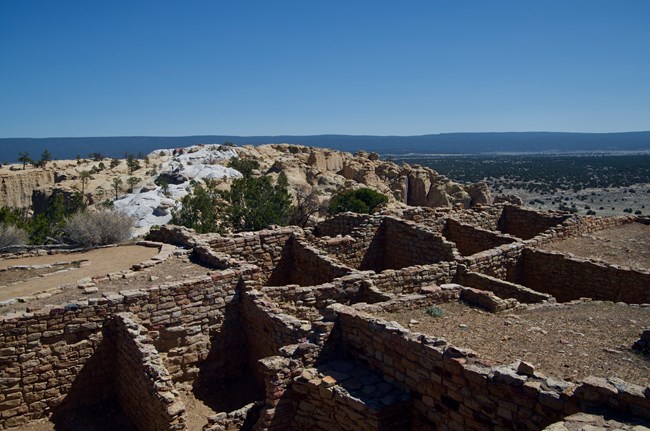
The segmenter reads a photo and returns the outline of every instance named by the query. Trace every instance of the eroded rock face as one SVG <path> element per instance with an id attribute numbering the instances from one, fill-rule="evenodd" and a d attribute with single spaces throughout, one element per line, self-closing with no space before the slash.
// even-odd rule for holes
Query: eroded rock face
<path id="1" fill-rule="evenodd" d="M 341 187 L 354 188 L 366 186 L 379 190 L 390 197 L 392 206 L 411 205 L 433 207 L 449 207 L 455 205 L 461 205 L 466 208 L 480 204 L 491 204 L 491 197 L 486 184 L 463 185 L 453 182 L 429 168 L 416 165 L 398 165 L 394 163 L 380 160 L 378 154 L 359 151 L 355 155 L 332 150 L 285 144 L 272 144 L 256 147 L 246 146 L 238 149 L 242 156 L 255 158 L 262 165 L 262 169 L 272 173 L 278 171 L 277 167 L 280 162 L 288 177 L 290 186 L 295 189 L 308 189 L 322 196 L 329 195 Z"/>
<path id="2" fill-rule="evenodd" d="M 30 169 L 4 173 L 0 174 L 0 206 L 5 206 L 13 208 L 27 208 L 31 206 L 32 202 L 31 200 L 33 191 L 41 188 L 50 187 L 56 183 L 56 175 L 54 171 L 48 170 L 30 168 Z"/>

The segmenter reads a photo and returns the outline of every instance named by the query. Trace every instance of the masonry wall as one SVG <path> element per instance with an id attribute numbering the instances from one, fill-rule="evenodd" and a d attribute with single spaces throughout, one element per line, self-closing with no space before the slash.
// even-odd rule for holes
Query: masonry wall
<path id="1" fill-rule="evenodd" d="M 338 214 L 318 224 L 314 229 L 314 234 L 319 237 L 327 236 L 330 237 L 335 237 L 339 235 L 346 235 L 351 234 L 352 230 L 364 224 L 371 222 L 372 218 L 371 216 L 352 213 L 351 212 Z"/>
<path id="2" fill-rule="evenodd" d="M 258 367 L 257 361 L 266 357 L 278 355 L 281 347 L 299 342 L 307 337 L 307 333 L 311 330 L 311 326 L 285 313 L 274 305 L 260 292 L 256 290 L 247 290 L 242 297 L 242 311 L 246 338 L 252 341 L 249 347 L 249 365 L 261 382 L 262 375 Z"/>
<path id="3" fill-rule="evenodd" d="M 271 230 L 264 230 L 257 232 L 245 232 L 226 237 L 213 237 L 207 241 L 214 252 L 227 254 L 236 259 L 259 266 L 262 270 L 260 275 L 264 284 L 276 274 L 284 274 L 290 270 L 291 260 L 291 250 L 290 239 L 298 229 L 294 227 L 288 227 Z"/>
<path id="4" fill-rule="evenodd" d="M 497 225 L 498 230 L 504 233 L 510 234 L 525 240 L 531 238 L 552 227 L 560 224 L 570 217 L 570 215 L 544 213 L 515 206 L 507 205 L 503 207 L 503 211 Z"/>
<path id="5" fill-rule="evenodd" d="M 0 381 L 0 428 L 9 428 L 65 410 L 99 402 L 113 391 L 114 356 L 109 341 L 104 332 L 105 311 L 90 307 L 75 311 L 61 307 L 13 317 L 7 316 L 0 318 Z"/>
<path id="6" fill-rule="evenodd" d="M 164 367 L 162 361 L 151 340 L 147 335 L 146 329 L 135 321 L 132 315 L 124 313 L 115 316 L 112 325 L 112 335 L 115 345 L 116 366 L 115 371 L 115 386 L 117 395 L 123 410 L 140 431 L 163 431 L 184 430 L 186 421 L 184 404 L 175 394 L 170 376 Z"/>
<path id="7" fill-rule="evenodd" d="M 351 269 L 334 261 L 325 253 L 316 249 L 305 242 L 296 238 L 292 238 L 291 243 L 291 257 L 292 261 L 285 282 L 279 284 L 296 284 L 304 286 L 316 285 L 329 282 L 335 279 L 351 273 Z"/>
<path id="8" fill-rule="evenodd" d="M 442 235 L 448 240 L 454 243 L 459 253 L 464 256 L 469 256 L 473 254 L 517 241 L 518 240 L 509 236 L 497 233 L 462 223 L 450 218 L 446 223 Z"/>
<path id="9" fill-rule="evenodd" d="M 341 263 L 351 268 L 366 270 L 370 270 L 381 271 L 384 258 L 384 240 L 383 231 L 380 229 L 381 219 L 377 217 L 367 219 L 363 224 L 357 225 L 342 237 L 320 238 L 315 238 L 315 245 L 335 258 Z"/>
<path id="10" fill-rule="evenodd" d="M 440 263 L 431 265 L 413 266 L 397 270 L 387 270 L 369 277 L 373 284 L 379 291 L 393 294 L 400 293 L 408 293 L 417 292 L 423 286 L 434 284 L 442 284 L 451 282 L 457 271 L 457 266 L 455 262 L 442 262 Z"/>
<path id="11" fill-rule="evenodd" d="M 575 412 L 596 409 L 615 408 L 618 414 L 650 418 L 650 400 L 643 395 L 643 388 L 633 385 L 612 386 L 603 379 L 589 378 L 577 385 L 538 375 L 529 376 L 518 374 L 511 366 L 485 367 L 474 361 L 472 352 L 447 345 L 442 340 L 408 331 L 392 323 L 377 319 L 343 306 L 338 306 L 338 331 L 342 348 L 346 357 L 382 374 L 385 378 L 412 395 L 411 421 L 413 430 L 475 430 L 496 429 L 539 430 Z"/>
<path id="12" fill-rule="evenodd" d="M 410 266 L 432 264 L 444 261 L 453 261 L 456 255 L 453 244 L 431 230 L 420 227 L 412 223 L 386 216 L 381 227 L 384 244 L 384 256 L 382 269 L 398 269 Z"/>
<path id="13" fill-rule="evenodd" d="M 478 289 L 495 293 L 499 297 L 505 299 L 510 298 L 515 299 L 519 302 L 524 303 L 539 303 L 545 301 L 553 301 L 552 295 L 545 293 L 541 293 L 526 287 L 493 277 L 482 274 L 469 271 L 464 271 L 458 273 L 454 281 L 464 286 Z"/>
<path id="14" fill-rule="evenodd" d="M 526 248 L 523 252 L 522 258 L 517 270 L 515 281 L 537 291 L 553 295 L 559 301 L 568 301 L 582 297 L 588 297 L 599 300 L 622 301 L 628 303 L 650 303 L 650 271 L 635 270 L 602 263 L 593 262 L 586 260 L 566 257 L 560 253 Z"/>
<path id="15" fill-rule="evenodd" d="M 214 335 L 219 333 L 226 318 L 226 306 L 237 299 L 235 294 L 239 280 L 255 280 L 259 278 L 259 268 L 244 265 L 241 269 L 224 270 L 214 275 L 171 285 L 163 285 L 143 290 L 131 290 L 61 306 L 47 307 L 32 313 L 0 317 L 0 357 L 2 365 L 0 376 L 4 383 L 0 388 L 0 426 L 11 427 L 64 410 L 98 402 L 114 390 L 114 355 L 111 344 L 105 334 L 112 317 L 119 312 L 131 312 L 142 322 L 165 359 L 166 366 L 175 380 L 194 380 L 199 374 L 203 363 L 212 351 L 211 336 L 204 343 L 195 345 L 192 338 L 179 338 L 179 343 L 161 342 L 160 333 L 176 328 Z"/>

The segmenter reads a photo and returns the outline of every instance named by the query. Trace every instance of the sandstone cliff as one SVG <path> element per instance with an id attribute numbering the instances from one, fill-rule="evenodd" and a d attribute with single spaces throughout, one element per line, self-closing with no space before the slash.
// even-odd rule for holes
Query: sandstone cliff
<path id="1" fill-rule="evenodd" d="M 214 145 L 201 145 L 173 150 L 158 150 L 149 154 L 145 160 L 140 161 L 141 167 L 130 173 L 124 160 L 115 166 L 108 160 L 55 161 L 44 168 L 28 167 L 25 171 L 3 167 L 0 171 L 2 186 L 0 197 L 2 205 L 19 208 L 31 207 L 37 212 L 44 208 L 54 191 L 68 197 L 74 193 L 83 191 L 87 203 L 96 204 L 106 201 L 114 201 L 114 206 L 136 217 L 136 230 L 138 234 L 146 232 L 150 226 L 168 223 L 171 218 L 171 211 L 180 199 L 191 190 L 192 181 L 215 180 L 220 188 L 227 189 L 240 172 L 225 167 L 233 156 L 248 157 L 259 161 L 261 169 L 256 173 L 277 176 L 281 171 L 287 175 L 293 195 L 314 196 L 325 205 L 333 194 L 343 189 L 371 187 L 389 196 L 389 208 L 398 208 L 407 206 L 446 207 L 458 205 L 466 208 L 479 204 L 490 204 L 492 199 L 485 184 L 464 185 L 453 182 L 429 168 L 416 165 L 398 164 L 380 160 L 378 155 L 361 151 L 354 155 L 333 150 L 286 144 L 270 144 L 256 147 L 251 146 L 237 147 Z M 93 172 L 86 181 L 82 181 L 82 172 Z M 115 188 L 115 180 L 121 183 Z"/>
<path id="2" fill-rule="evenodd" d="M 434 207 L 447 207 L 459 204 L 466 208 L 480 204 L 491 204 L 491 197 L 486 184 L 461 185 L 452 181 L 431 169 L 417 165 L 398 165 L 392 162 L 379 160 L 378 155 L 361 151 L 354 155 L 332 150 L 285 144 L 271 144 L 257 147 L 246 146 L 238 149 L 241 156 L 252 157 L 259 161 L 264 171 L 272 173 L 282 171 L 286 173 L 293 188 L 307 190 L 328 198 L 333 193 L 342 188 L 372 187 L 390 196 L 392 204 Z"/>

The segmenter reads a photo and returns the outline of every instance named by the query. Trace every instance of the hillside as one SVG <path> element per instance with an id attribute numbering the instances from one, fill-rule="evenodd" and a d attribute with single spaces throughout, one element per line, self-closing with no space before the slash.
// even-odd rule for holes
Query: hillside
<path id="1" fill-rule="evenodd" d="M 411 205 L 433 207 L 449 207 L 459 205 L 465 208 L 492 202 L 486 186 L 481 184 L 463 185 L 453 182 L 429 168 L 380 160 L 376 153 L 360 152 L 354 155 L 334 150 L 284 144 L 273 144 L 259 146 L 198 145 L 175 149 L 157 149 L 138 161 L 138 169 L 129 169 L 125 160 L 107 159 L 56 160 L 43 168 L 29 165 L 23 170 L 19 164 L 1 167 L 0 206 L 19 208 L 31 207 L 37 212 L 43 209 L 52 195 L 57 192 L 68 196 L 82 191 L 88 204 L 98 204 L 108 202 L 137 218 L 136 233 L 141 235 L 154 225 L 163 225 L 171 220 L 172 210 L 191 189 L 193 181 L 215 180 L 219 188 L 228 189 L 233 180 L 242 174 L 226 166 L 232 157 L 250 158 L 259 161 L 260 169 L 255 175 L 267 174 L 274 177 L 283 171 L 287 176 L 291 193 L 295 196 L 314 195 L 321 205 L 325 205 L 336 191 L 368 186 L 388 195 L 390 208 Z M 84 181 L 84 172 L 91 175 Z"/>
<path id="2" fill-rule="evenodd" d="M 584 151 L 650 151 L 650 131 L 602 133 L 526 132 L 462 133 L 431 134 L 416 136 L 324 135 L 296 136 L 252 136 L 248 137 L 224 135 L 165 137 L 137 136 L 125 137 L 68 137 L 46 138 L 0 138 L 0 162 L 13 162 L 17 160 L 19 151 L 26 151 L 33 157 L 38 157 L 44 149 L 48 149 L 56 159 L 72 159 L 79 155 L 83 158 L 94 151 L 112 157 L 123 157 L 125 153 L 148 153 L 158 148 L 169 148 L 182 147 L 205 143 L 216 144 L 230 142 L 240 145 L 261 145 L 271 143 L 286 143 L 334 149 L 353 152 L 359 150 L 373 151 L 386 154 L 427 153 L 447 154 L 505 152 L 561 152 Z"/>

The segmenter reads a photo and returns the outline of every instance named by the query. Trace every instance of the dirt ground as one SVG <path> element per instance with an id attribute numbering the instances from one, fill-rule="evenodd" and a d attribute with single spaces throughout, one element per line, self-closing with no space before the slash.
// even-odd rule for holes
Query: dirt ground
<path id="1" fill-rule="evenodd" d="M 70 262 L 87 260 L 86 264 L 74 269 L 58 273 L 53 273 L 29 279 L 8 285 L 0 286 L 0 301 L 21 296 L 25 296 L 54 287 L 70 283 L 74 283 L 83 278 L 129 269 L 133 264 L 140 263 L 149 259 L 159 253 L 157 248 L 132 245 L 125 246 L 102 248 L 86 252 L 38 256 L 0 261 L 0 268 L 6 268 L 17 265 L 35 265 L 50 264 L 58 262 Z"/>
<path id="2" fill-rule="evenodd" d="M 194 261 L 189 255 L 183 254 L 179 255 L 173 255 L 158 265 L 135 272 L 128 278 L 117 279 L 96 284 L 98 291 L 92 294 L 83 294 L 83 290 L 74 286 L 65 289 L 59 293 L 46 298 L 32 300 L 25 303 L 18 303 L 0 308 L 0 313 L 19 312 L 35 309 L 50 304 L 62 304 L 79 300 L 101 297 L 103 293 L 116 292 L 123 290 L 142 289 L 165 283 L 175 282 L 210 274 L 212 270 Z M 136 259 L 135 264 L 147 259 Z"/>
<path id="3" fill-rule="evenodd" d="M 622 266 L 639 268 L 650 269 L 650 225 L 645 225 L 638 223 L 631 223 L 558 242 L 551 243 L 540 247 L 546 250 L 570 253 L 582 257 L 602 260 Z"/>
<path id="4" fill-rule="evenodd" d="M 425 309 L 384 314 L 379 317 L 398 322 L 406 328 L 412 318 L 420 322 L 411 326 L 411 330 L 445 338 L 451 344 L 472 349 L 486 365 L 510 364 L 519 359 L 530 362 L 542 373 L 572 381 L 578 381 L 590 375 L 601 377 L 615 377 L 644 386 L 650 384 L 650 358 L 634 351 L 629 348 L 639 337 L 644 327 L 650 326 L 650 308 L 635 307 L 604 302 L 591 302 L 561 305 L 493 314 L 455 302 L 438 305 L 445 312 L 443 317 L 432 317 L 425 313 Z"/>

